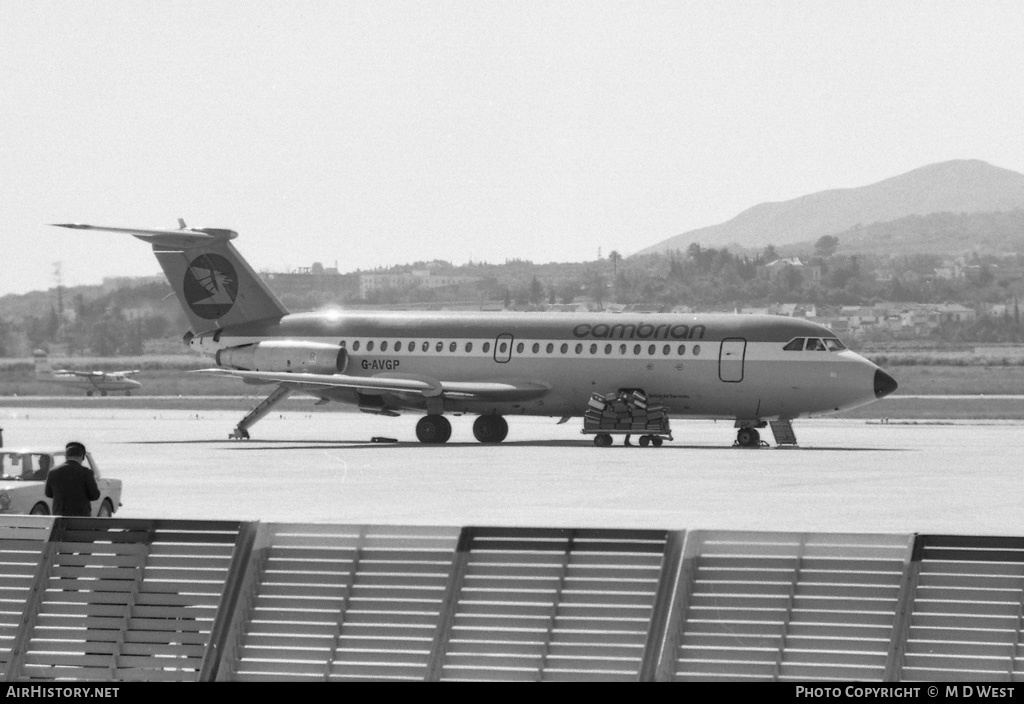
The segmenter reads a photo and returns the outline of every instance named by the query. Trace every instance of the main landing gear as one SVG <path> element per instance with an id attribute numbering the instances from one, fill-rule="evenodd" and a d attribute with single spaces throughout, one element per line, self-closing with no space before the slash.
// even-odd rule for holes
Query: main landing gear
<path id="1" fill-rule="evenodd" d="M 423 417 L 418 422 L 416 426 L 416 432 L 417 438 L 421 443 L 428 444 L 443 444 L 449 440 L 452 431 L 450 422 L 443 415 L 432 414 Z"/>
<path id="2" fill-rule="evenodd" d="M 416 437 L 423 444 L 444 444 L 450 439 L 452 430 L 450 422 L 445 416 L 437 414 L 429 414 L 420 419 L 416 426 Z M 502 415 L 482 415 L 475 420 L 473 426 L 473 432 L 476 439 L 480 442 L 486 444 L 494 444 L 502 442 L 508 434 L 508 424 Z"/>
<path id="3" fill-rule="evenodd" d="M 500 443 L 506 438 L 508 431 L 508 425 L 506 420 L 500 415 L 482 415 L 477 418 L 473 426 L 473 432 L 476 439 L 480 442 L 486 444 Z"/>

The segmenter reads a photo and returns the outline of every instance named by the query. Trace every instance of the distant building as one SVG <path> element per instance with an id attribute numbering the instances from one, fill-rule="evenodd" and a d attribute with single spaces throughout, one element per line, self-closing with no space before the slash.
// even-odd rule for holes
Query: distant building
<path id="1" fill-rule="evenodd" d="M 935 307 L 942 323 L 967 323 L 972 322 L 976 319 L 977 315 L 976 311 L 959 304 L 942 304 Z"/>
<path id="2" fill-rule="evenodd" d="M 314 262 L 310 267 L 300 267 L 290 272 L 261 272 L 260 276 L 277 294 L 299 294 L 315 292 L 332 296 L 339 299 L 351 296 L 355 291 L 355 280 L 352 275 L 340 274 L 336 267 L 325 267 L 319 262 Z"/>
<path id="3" fill-rule="evenodd" d="M 369 294 L 375 291 L 387 289 L 417 288 L 432 289 L 480 282 L 483 277 L 471 276 L 438 274 L 429 270 L 415 270 L 409 273 L 390 274 L 386 273 L 359 274 L 359 293 L 361 298 L 367 298 Z"/>
<path id="4" fill-rule="evenodd" d="M 160 283 L 165 284 L 167 280 L 163 274 L 137 277 L 103 277 L 100 286 L 102 293 L 107 294 L 119 289 L 136 287 L 146 285 Z"/>

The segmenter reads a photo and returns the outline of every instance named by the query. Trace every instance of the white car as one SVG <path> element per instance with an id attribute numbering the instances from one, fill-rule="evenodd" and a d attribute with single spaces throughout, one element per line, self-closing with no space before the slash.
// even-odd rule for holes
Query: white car
<path id="1" fill-rule="evenodd" d="M 65 462 L 65 451 L 42 448 L 0 448 L 0 514 L 19 514 L 48 515 L 52 513 L 52 500 L 44 495 L 46 474 L 49 470 Z M 93 515 L 99 517 L 111 517 L 121 506 L 122 481 L 118 479 L 103 478 L 91 454 L 88 452 L 83 464 L 94 472 L 100 493 L 99 500 L 92 502 Z"/>

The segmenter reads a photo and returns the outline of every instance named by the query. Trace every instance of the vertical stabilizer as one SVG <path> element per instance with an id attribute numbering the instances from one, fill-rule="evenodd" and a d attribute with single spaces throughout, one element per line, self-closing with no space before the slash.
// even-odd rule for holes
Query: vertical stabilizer
<path id="1" fill-rule="evenodd" d="M 154 252 L 183 309 L 188 317 L 192 330 L 197 333 L 247 322 L 279 318 L 288 313 L 285 308 L 229 241 L 221 241 L 190 249 L 174 249 L 154 245 Z"/>

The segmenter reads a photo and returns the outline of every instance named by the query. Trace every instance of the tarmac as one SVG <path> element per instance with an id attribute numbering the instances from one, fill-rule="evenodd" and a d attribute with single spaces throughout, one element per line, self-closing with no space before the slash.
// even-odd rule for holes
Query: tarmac
<path id="1" fill-rule="evenodd" d="M 427 446 L 415 441 L 416 415 L 388 418 L 349 412 L 275 412 L 253 427 L 251 441 L 230 440 L 226 437 L 242 415 L 237 411 L 188 411 L 111 408 L 47 408 L 6 402 L 0 411 L 5 446 L 62 446 L 72 438 L 87 444 L 104 476 L 121 478 L 125 485 L 119 517 L 219 519 L 348 524 L 448 525 L 697 529 L 882 533 L 940 533 L 1024 536 L 1024 423 L 1017 421 L 818 419 L 794 421 L 799 447 L 775 447 L 769 428 L 761 436 L 773 446 L 747 450 L 732 446 L 736 434 L 730 422 L 673 421 L 674 440 L 659 448 L 616 445 L 601 449 L 580 432 L 580 418 L 561 425 L 548 418 L 509 417 L 509 438 L 500 445 L 481 445 L 472 438 L 470 417 L 452 418 L 453 436 L 447 445 Z M 373 436 L 393 437 L 397 442 L 370 442 Z"/>

